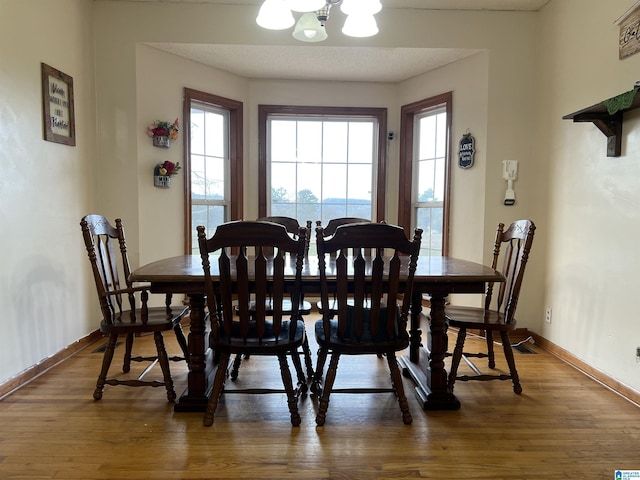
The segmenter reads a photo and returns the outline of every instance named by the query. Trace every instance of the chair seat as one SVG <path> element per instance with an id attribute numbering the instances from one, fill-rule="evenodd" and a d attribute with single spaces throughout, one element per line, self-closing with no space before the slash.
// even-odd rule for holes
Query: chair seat
<path id="1" fill-rule="evenodd" d="M 159 307 L 149 308 L 146 323 L 142 322 L 142 314 L 140 310 L 135 310 L 135 316 L 132 317 L 132 311 L 128 310 L 120 312 L 114 315 L 113 323 L 108 323 L 104 320 L 101 321 L 100 330 L 103 333 L 110 334 L 114 333 L 118 334 L 151 332 L 172 330 L 178 321 L 179 323 L 188 312 L 188 307 L 174 307 L 170 314 L 167 312 L 165 307 Z"/>
<path id="2" fill-rule="evenodd" d="M 398 338 L 381 342 L 381 339 L 375 342 L 371 340 L 371 336 L 366 327 L 362 338 L 358 341 L 349 337 L 341 338 L 338 333 L 338 321 L 333 319 L 330 322 L 331 331 L 330 334 L 330 340 L 326 338 L 322 319 L 315 322 L 315 332 L 316 340 L 320 348 L 331 351 L 339 351 L 346 354 L 367 352 L 378 353 L 384 353 L 391 350 L 396 351 L 401 351 L 408 347 L 409 342 L 409 338 Z"/>
<path id="3" fill-rule="evenodd" d="M 273 355 L 280 351 L 286 352 L 301 346 L 305 338 L 305 330 L 303 320 L 296 320 L 296 332 L 292 341 L 289 336 L 291 325 L 291 321 L 283 321 L 279 335 L 276 337 L 273 331 L 273 323 L 268 321 L 265 324 L 265 333 L 260 338 L 256 331 L 256 323 L 252 321 L 249 325 L 249 331 L 247 335 L 242 335 L 240 329 L 242 323 L 234 321 L 232 325 L 231 339 L 221 329 L 218 341 L 213 341 L 213 337 L 210 345 L 212 349 L 222 352 L 269 355 Z"/>
<path id="4" fill-rule="evenodd" d="M 505 323 L 505 316 L 500 312 L 473 307 L 447 306 L 445 312 L 447 324 L 452 327 L 472 329 L 477 329 L 499 331 L 513 331 L 516 327 L 516 322 L 514 318 L 510 323 Z"/>

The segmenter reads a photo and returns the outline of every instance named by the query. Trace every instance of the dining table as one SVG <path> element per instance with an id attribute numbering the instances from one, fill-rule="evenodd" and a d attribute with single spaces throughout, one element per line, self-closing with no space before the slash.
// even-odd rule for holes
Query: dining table
<path id="1" fill-rule="evenodd" d="M 501 273 L 486 265 L 447 256 L 420 256 L 415 274 L 412 296 L 408 354 L 398 357 L 404 374 L 413 380 L 418 399 L 424 410 L 456 410 L 460 408 L 460 403 L 448 386 L 445 360 L 448 349 L 447 325 L 445 311 L 446 297 L 451 294 L 483 294 L 487 282 L 502 282 L 506 280 Z M 130 279 L 134 282 L 148 283 L 151 293 L 187 294 L 190 308 L 190 322 L 188 338 L 189 356 L 189 369 L 186 389 L 175 403 L 174 411 L 179 412 L 205 410 L 211 390 L 215 365 L 213 352 L 208 346 L 208 331 L 206 326 L 204 273 L 200 256 L 187 254 L 159 260 L 139 267 L 132 272 Z M 317 256 L 309 255 L 305 260 L 302 275 L 302 291 L 306 296 L 319 292 L 320 278 Z M 428 295 L 430 307 L 425 345 L 422 340 L 421 320 L 424 295 Z M 211 261 L 211 274 L 214 282 L 219 275 L 217 261 Z M 294 263 L 292 260 L 285 281 L 294 282 Z M 327 264 L 327 279 L 331 279 L 334 266 L 330 260 Z"/>

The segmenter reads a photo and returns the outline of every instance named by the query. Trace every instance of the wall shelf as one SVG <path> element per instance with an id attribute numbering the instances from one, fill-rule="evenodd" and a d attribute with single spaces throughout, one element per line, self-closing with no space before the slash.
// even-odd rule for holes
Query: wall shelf
<path id="1" fill-rule="evenodd" d="M 619 157 L 621 154 L 621 146 L 623 115 L 625 111 L 629 111 L 640 107 L 640 95 L 636 95 L 640 87 L 635 87 L 634 89 L 586 108 L 564 116 L 561 118 L 572 120 L 575 122 L 592 122 L 607 138 L 607 157 Z"/>

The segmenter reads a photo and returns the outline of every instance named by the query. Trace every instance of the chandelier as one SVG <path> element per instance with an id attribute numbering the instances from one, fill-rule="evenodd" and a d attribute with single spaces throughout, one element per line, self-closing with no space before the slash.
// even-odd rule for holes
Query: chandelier
<path id="1" fill-rule="evenodd" d="M 308 42 L 319 42 L 324 40 L 328 37 L 325 29 L 325 25 L 332 7 L 340 4 L 340 9 L 346 16 L 342 30 L 343 34 L 353 37 L 369 37 L 378 34 L 378 29 L 374 15 L 380 11 L 382 7 L 380 0 L 264 0 L 256 19 L 257 24 L 264 28 L 274 30 L 283 30 L 295 25 L 292 35 L 297 40 Z M 302 13 L 297 22 L 292 12 Z"/>

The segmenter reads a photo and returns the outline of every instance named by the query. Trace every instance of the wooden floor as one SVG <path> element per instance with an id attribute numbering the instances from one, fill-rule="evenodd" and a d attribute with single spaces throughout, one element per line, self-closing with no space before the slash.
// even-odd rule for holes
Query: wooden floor
<path id="1" fill-rule="evenodd" d="M 315 427 L 316 402 L 312 395 L 300 400 L 302 426 L 291 428 L 284 395 L 223 395 L 213 427 L 203 427 L 201 413 L 174 413 L 162 389 L 107 386 L 102 401 L 94 402 L 92 395 L 103 354 L 92 352 L 103 344 L 101 340 L 0 401 L 0 479 L 196 479 L 200 478 L 293 479 L 546 479 L 613 479 L 615 469 L 640 470 L 640 408 L 534 346 L 537 354 L 515 354 L 524 391 L 521 396 L 514 395 L 509 382 L 458 383 L 455 391 L 463 406 L 459 411 L 423 412 L 418 405 L 409 379 L 405 381 L 414 420 L 412 426 L 404 426 L 393 394 L 333 395 L 324 428 Z M 377 374 L 383 384 L 387 382 L 386 362 L 377 358 L 345 358 L 339 364 L 338 383 L 371 381 Z M 256 357 L 244 362 L 238 382 L 280 385 L 276 361 Z M 177 393 L 186 385 L 186 366 L 172 363 Z M 138 350 L 153 352 L 152 337 L 136 339 Z M 179 353 L 174 337 L 165 336 L 170 352 Z M 119 347 L 114 365 L 118 370 L 123 347 Z M 157 365 L 149 376 L 160 376 Z M 498 369 L 505 369 L 503 360 L 498 359 Z"/>

